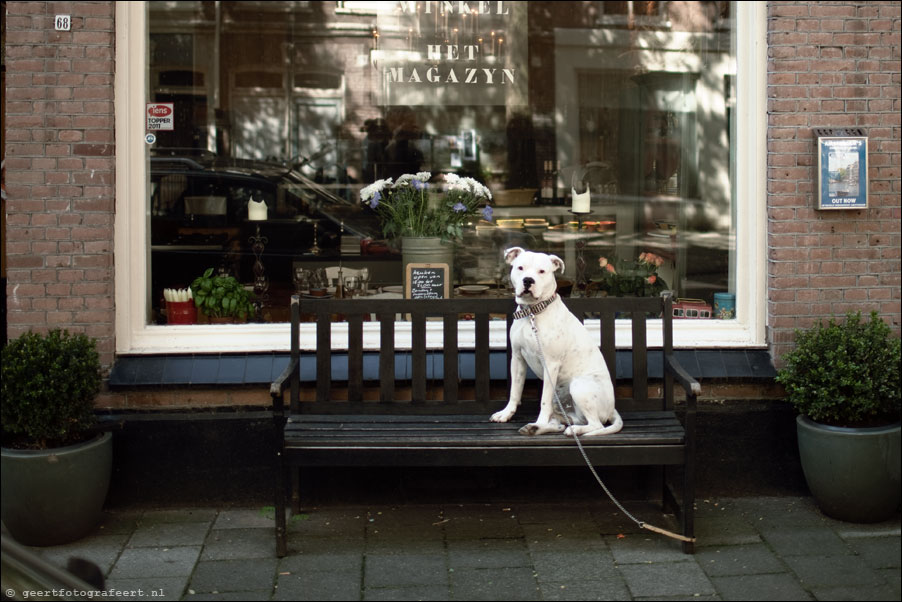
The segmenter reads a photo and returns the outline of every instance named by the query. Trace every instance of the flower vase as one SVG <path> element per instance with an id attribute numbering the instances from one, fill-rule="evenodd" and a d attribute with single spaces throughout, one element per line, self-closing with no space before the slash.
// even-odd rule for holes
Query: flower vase
<path id="1" fill-rule="evenodd" d="M 454 277 L 454 243 L 445 242 L 439 237 L 416 237 L 406 236 L 401 238 L 402 264 L 402 280 L 406 278 L 408 264 L 412 263 L 449 264 L 449 276 L 453 287 Z"/>
<path id="2" fill-rule="evenodd" d="M 197 320 L 197 311 L 193 300 L 182 302 L 166 301 L 167 319 L 167 324 L 195 324 Z"/>

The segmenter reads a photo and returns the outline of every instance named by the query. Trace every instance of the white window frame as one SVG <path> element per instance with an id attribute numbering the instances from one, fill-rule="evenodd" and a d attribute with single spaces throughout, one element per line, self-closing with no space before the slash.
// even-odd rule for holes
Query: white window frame
<path id="1" fill-rule="evenodd" d="M 126 354 L 257 352 L 289 351 L 289 327 L 288 323 L 230 325 L 163 326 L 146 323 L 149 312 L 149 203 L 149 161 L 145 139 L 144 107 L 147 97 L 147 2 L 116 2 L 116 58 L 115 99 L 117 154 L 115 245 L 116 352 Z M 734 320 L 674 320 L 674 345 L 679 348 L 765 348 L 766 304 L 766 3 L 736 2 L 734 20 L 743 25 L 736 28 L 736 137 L 733 182 L 736 192 L 736 261 L 733 270 L 738 318 Z M 507 338 L 502 321 L 491 329 L 492 346 L 503 347 Z M 474 346 L 473 326 L 463 323 L 459 341 L 463 348 Z M 346 325 L 337 324 L 333 330 L 333 345 L 338 348 L 346 346 Z M 375 323 L 365 331 L 365 346 L 374 349 L 380 347 Z M 302 328 L 302 348 L 315 349 L 313 326 Z M 618 325 L 617 346 L 629 346 L 628 324 Z M 397 335 L 399 348 L 409 347 L 410 329 L 400 325 Z M 427 345 L 442 347 L 440 330 L 429 330 Z M 650 329 L 649 344 L 661 344 L 654 339 L 656 330 Z M 588 327 L 598 329 L 597 322 Z"/>

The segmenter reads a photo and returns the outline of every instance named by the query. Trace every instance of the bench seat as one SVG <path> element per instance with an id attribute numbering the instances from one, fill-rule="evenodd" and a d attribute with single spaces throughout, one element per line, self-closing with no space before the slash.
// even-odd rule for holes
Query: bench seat
<path id="1" fill-rule="evenodd" d="M 584 463 L 573 439 L 564 435 L 524 436 L 517 431 L 520 426 L 530 420 L 520 412 L 510 424 L 491 423 L 485 415 L 421 416 L 373 415 L 303 415 L 293 417 L 285 426 L 285 453 L 290 455 L 292 464 L 303 466 L 377 466 L 392 465 L 415 466 L 578 466 Z M 674 412 L 624 412 L 624 429 L 617 434 L 600 437 L 585 437 L 581 440 L 591 460 L 604 465 L 674 465 L 683 463 L 684 428 Z M 472 453 L 480 449 L 486 453 Z"/>

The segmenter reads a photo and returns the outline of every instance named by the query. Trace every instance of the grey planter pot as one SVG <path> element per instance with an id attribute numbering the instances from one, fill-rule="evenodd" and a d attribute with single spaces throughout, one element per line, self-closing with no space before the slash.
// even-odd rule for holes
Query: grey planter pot
<path id="1" fill-rule="evenodd" d="M 11 534 L 20 544 L 36 546 L 59 545 L 77 540 L 91 532 L 100 521 L 103 505 L 108 491 L 112 469 L 112 433 L 105 433 L 85 443 L 48 450 L 23 450 L 2 448 L 2 519 Z"/>
<path id="2" fill-rule="evenodd" d="M 798 442 L 802 467 L 810 490 L 821 510 L 830 517 L 850 522 L 869 523 L 883 521 L 893 516 L 899 507 L 902 490 L 900 486 L 900 423 L 884 427 L 864 428 L 846 428 L 823 425 L 800 415 L 797 419 Z"/>

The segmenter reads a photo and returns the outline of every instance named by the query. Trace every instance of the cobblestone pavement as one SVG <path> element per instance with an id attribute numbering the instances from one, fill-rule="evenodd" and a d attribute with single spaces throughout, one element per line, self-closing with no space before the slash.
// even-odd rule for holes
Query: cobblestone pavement
<path id="1" fill-rule="evenodd" d="M 106 575 L 107 587 L 130 599 L 183 600 L 636 600 L 648 599 L 775 600 L 900 600 L 900 518 L 869 525 L 844 523 L 823 517 L 809 497 L 747 497 L 698 500 L 696 554 L 683 555 L 677 542 L 637 528 L 608 504 L 584 502 L 493 504 L 440 504 L 365 506 L 327 505 L 290 518 L 289 556 L 275 558 L 272 508 L 117 509 L 107 513 L 104 524 L 92 535 L 72 545 L 34 549 L 55 564 L 64 566 L 71 555 L 94 561 Z M 654 505 L 642 502 L 627 504 L 629 511 L 651 524 L 675 529 L 675 524 Z"/>

